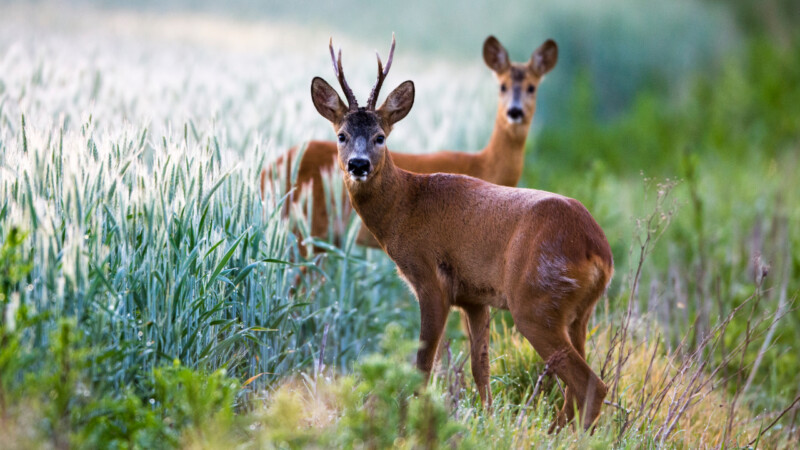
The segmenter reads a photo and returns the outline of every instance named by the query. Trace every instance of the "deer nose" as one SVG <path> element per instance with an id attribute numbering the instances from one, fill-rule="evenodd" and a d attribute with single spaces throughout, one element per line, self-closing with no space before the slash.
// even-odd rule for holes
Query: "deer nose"
<path id="1" fill-rule="evenodd" d="M 370 161 L 366 159 L 362 158 L 353 158 L 348 161 L 348 170 L 353 176 L 360 177 L 365 176 L 369 173 L 370 167 Z"/>
<path id="2" fill-rule="evenodd" d="M 512 120 L 516 121 L 520 120 L 524 117 L 524 113 L 522 109 L 517 107 L 512 107 L 507 110 L 507 116 Z"/>

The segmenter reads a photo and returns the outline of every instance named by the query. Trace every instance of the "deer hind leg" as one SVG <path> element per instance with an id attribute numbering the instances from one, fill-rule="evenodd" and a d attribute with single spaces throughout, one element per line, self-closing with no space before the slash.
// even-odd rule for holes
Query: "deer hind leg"
<path id="1" fill-rule="evenodd" d="M 530 305 L 541 305 L 560 301 L 546 297 L 537 301 L 521 303 L 524 307 L 515 307 L 511 311 L 516 326 L 531 344 L 540 356 L 551 365 L 556 374 L 567 386 L 567 394 L 564 407 L 557 416 L 556 421 L 551 428 L 551 432 L 561 428 L 570 421 L 564 410 L 576 408 L 573 402 L 577 402 L 577 406 L 584 428 L 588 429 L 599 415 L 603 400 L 606 394 L 606 388 L 602 381 L 590 368 L 583 357 L 573 345 L 570 338 L 568 325 L 559 320 L 557 313 L 543 313 Z"/>
<path id="2" fill-rule="evenodd" d="M 583 296 L 583 301 L 576 303 L 576 310 L 577 308 L 575 319 L 568 325 L 568 332 L 571 343 L 581 357 L 586 361 L 586 355 L 585 348 L 589 321 L 593 312 L 597 302 L 605 290 L 606 281 L 604 280 L 597 280 L 594 284 Z M 568 387 L 565 391 L 565 402 L 560 414 L 564 416 L 568 422 L 572 420 L 575 410 L 575 405 L 577 400 L 571 390 Z M 602 397 L 599 404 L 602 405 Z"/>
<path id="3" fill-rule="evenodd" d="M 463 308 L 467 321 L 467 328 L 470 340 L 471 366 L 473 377 L 477 387 L 481 400 L 483 407 L 491 407 L 492 401 L 491 392 L 489 384 L 490 372 L 489 355 L 488 355 L 490 324 L 491 315 L 489 306 L 467 306 Z"/>
<path id="4" fill-rule="evenodd" d="M 592 311 L 590 308 L 586 313 L 576 318 L 568 327 L 568 334 L 571 343 L 580 357 L 586 362 L 585 345 L 588 322 Z M 564 404 L 558 416 L 563 417 L 564 423 L 570 423 L 574 417 L 575 409 L 577 400 L 574 391 L 567 386 L 565 389 L 565 399 Z"/>

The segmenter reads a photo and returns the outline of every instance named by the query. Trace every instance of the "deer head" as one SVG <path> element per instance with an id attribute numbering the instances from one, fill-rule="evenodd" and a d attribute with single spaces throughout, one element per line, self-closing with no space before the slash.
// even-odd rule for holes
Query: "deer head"
<path id="1" fill-rule="evenodd" d="M 529 61 L 525 63 L 515 63 L 510 61 L 507 51 L 494 36 L 489 36 L 484 43 L 483 54 L 486 65 L 494 72 L 499 85 L 500 104 L 498 114 L 506 116 L 508 126 L 525 125 L 521 128 L 527 129 L 534 114 L 536 106 L 536 92 L 540 83 L 544 77 L 556 64 L 558 57 L 558 48 L 554 40 L 548 40 L 534 51 Z"/>
<path id="2" fill-rule="evenodd" d="M 378 54 L 378 78 L 368 99 L 366 107 L 359 107 L 356 98 L 346 81 L 342 68 L 341 49 L 336 59 L 331 40 L 330 49 L 334 72 L 347 99 L 347 106 L 341 99 L 335 89 L 319 76 L 312 79 L 311 90 L 312 100 L 318 112 L 331 122 L 338 137 L 338 162 L 347 179 L 356 182 L 365 182 L 381 170 L 387 160 L 387 151 L 386 142 L 394 124 L 405 117 L 411 109 L 414 99 L 414 85 L 412 81 L 405 81 L 392 91 L 381 106 L 375 109 L 380 89 L 391 66 L 395 45 L 394 35 L 391 48 L 385 69 Z"/>

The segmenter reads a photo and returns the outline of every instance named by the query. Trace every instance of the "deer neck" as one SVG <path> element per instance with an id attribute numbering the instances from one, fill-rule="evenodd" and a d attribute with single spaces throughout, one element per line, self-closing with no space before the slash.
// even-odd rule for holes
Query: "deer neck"
<path id="1" fill-rule="evenodd" d="M 403 202 L 404 195 L 407 191 L 408 174 L 395 166 L 391 159 L 390 154 L 387 150 L 385 164 L 370 180 L 364 183 L 355 182 L 348 179 L 346 185 L 352 205 L 362 219 L 363 223 L 383 246 L 388 237 L 394 234 L 393 227 L 398 223 L 399 215 L 403 213 L 400 206 Z"/>
<path id="2" fill-rule="evenodd" d="M 483 166 L 488 171 L 486 179 L 496 184 L 516 186 L 522 173 L 522 168 L 524 161 L 524 154 L 525 144 L 530 126 L 531 120 L 526 120 L 519 124 L 508 124 L 504 108 L 499 108 L 492 134 L 488 143 L 481 153 L 484 162 Z"/>

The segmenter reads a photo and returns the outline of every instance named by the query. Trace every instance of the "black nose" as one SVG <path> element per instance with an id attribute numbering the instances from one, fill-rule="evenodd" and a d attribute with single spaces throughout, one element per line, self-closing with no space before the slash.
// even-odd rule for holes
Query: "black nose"
<path id="1" fill-rule="evenodd" d="M 357 176 L 364 176 L 369 173 L 370 165 L 370 161 L 366 159 L 360 158 L 353 158 L 348 161 L 348 170 L 352 175 Z"/>
<path id="2" fill-rule="evenodd" d="M 507 110 L 507 115 L 510 119 L 515 120 L 522 119 L 524 115 L 524 113 L 522 109 L 515 107 L 514 107 Z"/>

